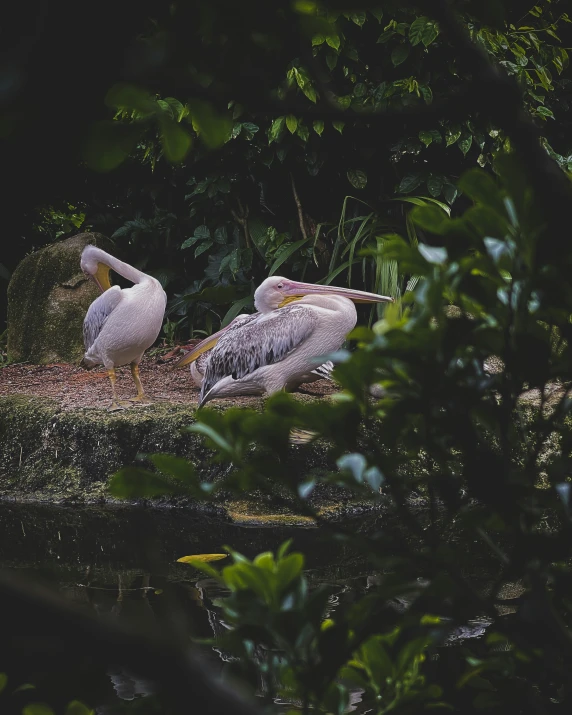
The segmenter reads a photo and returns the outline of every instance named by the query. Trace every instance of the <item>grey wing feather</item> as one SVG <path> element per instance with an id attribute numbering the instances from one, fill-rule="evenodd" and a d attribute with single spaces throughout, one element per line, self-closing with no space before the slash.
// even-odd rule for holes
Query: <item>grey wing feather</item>
<path id="1" fill-rule="evenodd" d="M 105 323 L 113 311 L 121 301 L 122 297 L 121 287 L 115 286 L 107 290 L 94 301 L 91 304 L 85 317 L 83 325 L 83 332 L 85 349 L 89 350 L 99 335 Z"/>
<path id="2" fill-rule="evenodd" d="M 264 366 L 280 362 L 312 333 L 317 323 L 317 316 L 311 308 L 301 305 L 297 306 L 293 305 L 276 310 L 269 314 L 255 314 L 251 320 L 224 334 L 213 349 L 207 367 L 201 393 L 201 400 L 214 385 L 226 376 L 231 376 L 235 379 L 239 379 Z"/>

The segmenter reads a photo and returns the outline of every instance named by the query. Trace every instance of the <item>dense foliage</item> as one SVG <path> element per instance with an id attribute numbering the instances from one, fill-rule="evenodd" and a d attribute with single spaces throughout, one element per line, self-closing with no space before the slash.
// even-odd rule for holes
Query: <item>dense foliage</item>
<path id="1" fill-rule="evenodd" d="M 450 707 L 459 712 L 562 712 L 571 706 L 567 672 L 572 658 L 569 639 L 570 523 L 569 453 L 571 434 L 569 385 L 572 293 L 555 279 L 559 266 L 537 261 L 545 219 L 514 155 L 497 156 L 498 183 L 479 168 L 464 174 L 459 186 L 475 205 L 451 221 L 436 206 L 417 207 L 411 218 L 433 241 L 413 246 L 396 236 L 382 251 L 405 271 L 422 276 L 403 316 L 391 312 L 370 331 L 358 329 L 353 336 L 362 346 L 356 353 L 339 355 L 336 374 L 345 391 L 334 402 L 305 405 L 284 394 L 269 399 L 264 415 L 244 409 L 204 410 L 193 430 L 206 436 L 221 460 L 236 467 L 217 486 L 196 483 L 192 464 L 166 455 L 153 456 L 158 473 L 130 467 L 115 477 L 114 493 L 124 496 L 185 492 L 202 499 L 219 490 L 274 489 L 277 480 L 305 513 L 313 513 L 306 500 L 322 479 L 345 487 L 374 503 L 391 498 L 410 536 L 379 531 L 367 538 L 333 528 L 334 536 L 356 546 L 385 577 L 362 597 L 337 608 L 333 620 L 326 617 L 327 591 L 309 591 L 302 574 L 301 554 L 263 554 L 251 562 L 236 554 L 220 576 L 232 594 L 220 604 L 233 629 L 223 645 L 241 656 L 237 668 L 247 680 L 260 673 L 270 703 L 277 692 L 324 713 L 345 713 L 350 689 L 360 688 L 375 712 L 411 712 L 428 705 Z M 302 483 L 288 470 L 289 432 L 300 428 L 327 439 L 339 468 L 330 475 Z M 453 629 L 481 616 L 491 620 L 485 644 L 468 645 L 442 668 L 429 657 Z M 491 588 L 484 592 L 462 574 L 468 545 L 480 539 L 499 560 Z M 523 592 L 508 615 L 497 608 L 504 602 L 498 594 L 506 581 L 521 583 Z M 387 601 L 409 593 L 411 602 L 403 614 L 388 616 Z M 387 390 L 384 398 L 373 403 L 363 388 L 375 379 Z M 422 494 L 427 504 L 426 518 L 411 512 L 412 497 Z M 501 372 L 486 366 L 492 354 L 503 360 Z M 194 564 L 218 578 L 211 564 Z M 444 308 L 449 301 L 457 307 L 456 314 Z"/>
<path id="2" fill-rule="evenodd" d="M 421 9 L 391 3 L 364 11 L 321 10 L 315 3 L 294 3 L 291 9 L 252 2 L 239 14 L 219 0 L 196 16 L 194 2 L 148 10 L 153 19 L 130 46 L 124 79 L 97 100 L 109 116 L 86 126 L 88 140 L 82 156 L 88 168 L 75 169 L 76 182 L 46 187 L 23 249 L 88 228 L 113 236 L 120 254 L 160 278 L 171 296 L 166 337 L 211 329 L 252 304 L 252 290 L 270 272 L 282 271 L 294 277 L 359 284 L 384 293 L 401 294 L 411 276 L 398 276 L 393 263 L 359 255 L 360 247 L 377 248 L 383 237 L 396 231 L 417 238 L 407 214 L 411 205 L 395 198 L 420 196 L 457 207 L 458 176 L 471 165 L 489 166 L 498 149 L 510 147 L 506 134 L 471 103 L 472 79 L 436 22 Z M 567 116 L 571 94 L 566 46 L 571 44 L 570 20 L 561 2 L 545 2 L 532 8 L 509 4 L 503 9 L 460 2 L 463 22 L 471 37 L 522 84 L 525 107 L 541 125 L 547 148 L 566 169 L 572 157 Z M 370 113 L 398 110 L 403 119 L 380 122 Z M 16 126 L 6 138 L 17 139 Z"/>
<path id="3" fill-rule="evenodd" d="M 398 274 L 404 298 L 371 327 L 353 332 L 359 349 L 334 355 L 343 392 L 333 400 L 304 404 L 282 393 L 267 400 L 264 415 L 251 410 L 203 410 L 192 430 L 205 436 L 225 470 L 215 485 L 198 483 L 192 463 L 163 454 L 148 457 L 154 469 L 128 467 L 113 478 L 112 492 L 120 497 L 186 494 L 205 501 L 220 492 L 271 491 L 279 484 L 290 503 L 316 518 L 307 498 L 324 482 L 342 486 L 373 504 L 395 509 L 407 536 L 380 529 L 366 538 L 331 526 L 332 537 L 354 546 L 384 578 L 328 616 L 326 591 L 308 588 L 302 555 L 284 548 L 249 560 L 231 550 L 232 563 L 220 570 L 199 560 L 192 564 L 219 580 L 231 593 L 219 605 L 230 628 L 221 645 L 239 657 L 233 671 L 262 696 L 269 713 L 278 694 L 302 712 L 344 713 L 352 690 L 358 689 L 373 712 L 411 712 L 438 707 L 460 712 L 569 712 L 571 648 L 570 397 L 572 293 L 567 279 L 572 255 L 555 238 L 567 215 L 571 188 L 562 169 L 569 170 L 567 46 L 568 19 L 557 2 L 543 2 L 525 14 L 518 3 L 458 3 L 468 37 L 519 82 L 522 97 L 499 122 L 499 85 L 492 84 L 487 103 L 478 61 L 469 67 L 442 1 L 419 9 L 346 2 L 347 14 L 321 12 L 310 2 L 294 2 L 293 11 L 254 1 L 245 8 L 211 0 L 195 24 L 189 22 L 189 7 L 175 4 L 141 37 L 136 65 L 142 69 L 109 91 L 107 101 L 115 116 L 93 126 L 87 161 L 98 169 L 120 168 L 87 184 L 100 190 L 100 217 L 92 216 L 88 198 L 68 195 L 57 221 L 40 223 L 48 233 L 65 222 L 113 229 L 118 244 L 164 277 L 177 319 L 192 305 L 189 328 L 209 329 L 237 299 L 246 305 L 254 282 L 274 268 L 310 278 L 348 278 L 354 260 L 361 262 L 357 279 L 371 286 Z M 337 468 L 302 483 L 287 467 L 295 430 L 326 442 Z M 470 543 L 481 541 L 499 561 L 486 590 L 479 589 L 462 572 Z M 447 658 L 440 648 L 452 630 L 483 616 L 488 619 L 487 637 Z M 518 582 L 523 590 L 507 615 L 500 593 L 504 582 Z M 544 153 L 522 139 L 533 126 L 542 126 Z M 374 381 L 384 387 L 386 396 L 373 402 L 363 389 Z M 392 598 L 409 596 L 401 612 L 387 608 Z M 420 516 L 410 508 L 414 500 L 426 507 Z M 500 360 L 501 370 L 491 370 L 490 357 Z M 186 43 L 170 44 L 185 32 Z"/>

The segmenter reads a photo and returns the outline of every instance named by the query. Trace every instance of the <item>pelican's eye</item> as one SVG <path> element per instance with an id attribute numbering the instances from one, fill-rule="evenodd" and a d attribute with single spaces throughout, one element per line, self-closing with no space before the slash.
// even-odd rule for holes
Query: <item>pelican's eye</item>
<path id="1" fill-rule="evenodd" d="M 278 284 L 277 288 L 279 289 L 283 289 L 284 287 L 283 283 L 279 283 L 281 284 Z"/>

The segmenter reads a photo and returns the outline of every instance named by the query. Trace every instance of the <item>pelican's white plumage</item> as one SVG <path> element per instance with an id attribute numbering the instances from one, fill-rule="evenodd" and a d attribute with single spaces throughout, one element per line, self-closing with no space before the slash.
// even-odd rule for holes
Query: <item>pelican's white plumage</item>
<path id="1" fill-rule="evenodd" d="M 82 254 L 80 263 L 82 270 L 86 276 L 95 281 L 102 293 L 91 305 L 84 320 L 83 332 L 86 351 L 82 363 L 88 367 L 100 364 L 107 369 L 112 384 L 113 398 L 112 409 L 121 406 L 115 391 L 115 367 L 130 364 L 137 391 L 136 401 L 147 400 L 140 383 L 138 365 L 146 349 L 154 343 L 162 326 L 167 297 L 159 281 L 92 245 L 87 245 Z M 122 289 L 118 286 L 111 287 L 109 280 L 110 268 L 134 284 L 131 288 Z"/>
<path id="2" fill-rule="evenodd" d="M 201 353 L 190 365 L 190 374 L 196 386 L 200 388 L 203 383 L 205 374 L 212 350 L 212 348 Z M 306 383 L 310 383 L 320 379 L 332 380 L 331 376 L 334 366 L 331 361 L 327 361 L 314 369 L 307 375 L 302 376 L 299 384 Z M 260 315 L 258 312 L 254 314 L 245 314 L 237 316 L 227 327 L 228 330 L 233 330 L 250 322 Z M 190 353 L 189 353 L 182 358 L 179 364 L 185 360 Z"/>
<path id="3" fill-rule="evenodd" d="M 282 389 L 290 390 L 311 379 L 316 373 L 316 359 L 340 348 L 347 334 L 357 323 L 357 315 L 354 302 L 372 302 L 393 301 L 390 297 L 342 288 L 301 283 L 280 277 L 272 277 L 264 281 L 255 292 L 255 305 L 259 312 L 252 316 L 240 316 L 227 327 L 197 345 L 176 364 L 183 365 L 195 360 L 206 351 L 210 349 L 210 357 L 206 362 L 200 397 L 201 405 L 218 396 L 272 393 Z M 319 371 L 329 373 L 328 367 L 320 366 Z"/>

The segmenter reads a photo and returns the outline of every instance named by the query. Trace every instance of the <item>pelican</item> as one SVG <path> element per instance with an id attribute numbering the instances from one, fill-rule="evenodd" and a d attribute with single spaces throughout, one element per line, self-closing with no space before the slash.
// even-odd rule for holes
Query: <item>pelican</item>
<path id="1" fill-rule="evenodd" d="M 340 348 L 347 334 L 357 323 L 357 315 L 354 302 L 393 302 L 393 298 L 351 289 L 303 283 L 276 276 L 267 279 L 255 290 L 254 301 L 258 313 L 239 316 L 225 328 L 199 343 L 175 365 L 180 366 L 190 363 L 210 349 L 210 356 L 205 365 L 199 402 L 199 407 L 216 397 L 272 393 L 283 389 L 291 390 L 316 376 L 316 358 Z M 330 370 L 322 365 L 318 370 L 318 378 Z"/>
<path id="2" fill-rule="evenodd" d="M 194 346 L 193 351 L 195 357 L 188 353 L 174 365 L 177 367 L 187 364 L 191 360 L 190 369 L 191 376 L 196 386 L 200 388 L 203 382 L 206 369 L 212 350 L 211 344 L 214 346 L 220 331 L 206 340 L 207 344 L 197 356 L 196 348 L 200 345 Z M 320 379 L 324 379 L 332 381 L 332 372 L 335 366 L 331 361 L 327 361 L 314 369 L 301 380 L 300 384 L 305 383 L 310 383 Z M 238 316 L 227 326 L 227 330 L 235 328 L 248 322 L 255 318 L 258 314 L 244 314 Z"/>
<path id="3" fill-rule="evenodd" d="M 110 410 L 121 409 L 131 403 L 119 400 L 116 391 L 115 367 L 130 364 L 132 376 L 138 393 L 131 401 L 146 403 L 150 402 L 141 385 L 138 366 L 144 353 L 156 340 L 162 325 L 167 297 L 160 283 L 154 278 L 119 260 L 93 245 L 87 245 L 82 253 L 80 263 L 84 275 L 96 283 L 102 293 L 90 306 L 84 320 L 83 332 L 86 351 L 82 363 L 88 368 L 102 363 L 110 378 L 113 398 Z M 110 284 L 109 273 L 111 269 L 133 283 L 132 287 L 124 289 Z"/>

